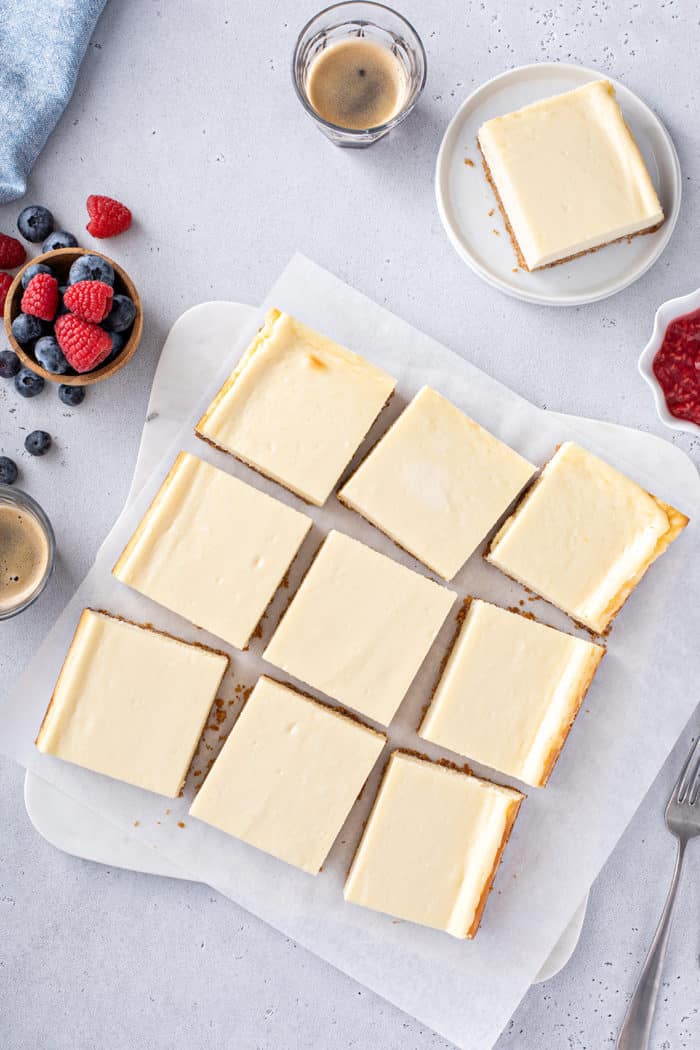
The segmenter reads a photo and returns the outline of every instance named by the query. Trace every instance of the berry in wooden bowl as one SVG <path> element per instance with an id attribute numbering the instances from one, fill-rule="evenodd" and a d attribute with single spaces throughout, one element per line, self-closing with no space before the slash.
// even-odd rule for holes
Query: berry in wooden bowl
<path id="1" fill-rule="evenodd" d="M 24 366 L 49 381 L 71 386 L 87 386 L 110 377 L 122 368 L 135 353 L 141 339 L 143 319 L 140 297 L 128 274 L 116 263 L 101 253 L 79 248 L 64 248 L 45 253 L 32 259 L 18 272 L 7 293 L 4 312 L 6 333 L 11 346 Z"/>

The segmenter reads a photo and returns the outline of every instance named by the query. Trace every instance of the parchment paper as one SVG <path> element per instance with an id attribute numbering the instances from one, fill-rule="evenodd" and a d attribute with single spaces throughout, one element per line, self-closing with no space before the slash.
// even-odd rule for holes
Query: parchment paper
<path id="1" fill-rule="evenodd" d="M 492 1045 L 552 948 L 636 809 L 696 705 L 687 683 L 687 663 L 698 638 L 696 522 L 654 567 L 616 621 L 605 658 L 548 788 L 529 789 L 475 942 L 466 942 L 343 903 L 342 880 L 373 797 L 382 761 L 352 812 L 322 872 L 315 879 L 195 821 L 187 812 L 192 794 L 240 708 L 246 690 L 262 671 L 287 679 L 259 657 L 297 583 L 327 530 L 336 526 L 416 569 L 417 565 L 368 524 L 332 499 L 323 510 L 312 509 L 194 437 L 193 425 L 254 332 L 254 324 L 238 345 L 222 347 L 222 373 L 196 404 L 177 441 L 103 545 L 94 566 L 0 712 L 3 751 L 120 826 L 138 832 L 183 869 L 216 888 L 467 1050 L 484 1050 Z M 211 719 L 182 800 L 167 800 L 39 754 L 32 744 L 82 607 L 90 605 L 154 624 L 181 636 L 222 647 L 222 642 L 131 591 L 111 577 L 110 570 L 180 448 L 187 449 L 312 515 L 316 523 L 291 573 L 289 590 L 282 590 L 268 612 L 262 635 L 245 654 L 232 650 L 232 669 L 222 689 L 222 724 Z M 601 426 L 596 443 L 586 428 L 561 424 L 302 257 L 296 255 L 272 289 L 262 309 L 275 304 L 372 359 L 399 378 L 397 395 L 358 455 L 381 434 L 420 385 L 428 382 L 535 463 L 543 463 L 561 439 L 579 440 L 696 520 L 700 511 L 700 484 L 690 459 L 664 441 L 655 442 L 653 459 L 648 455 L 649 437 Z M 390 728 L 390 746 L 417 746 L 435 758 L 443 752 L 416 739 L 414 731 L 454 628 L 449 620 Z M 510 606 L 526 595 L 476 554 L 453 582 L 460 595 L 476 594 Z M 544 602 L 531 605 L 543 621 L 571 630 L 571 623 Z"/>

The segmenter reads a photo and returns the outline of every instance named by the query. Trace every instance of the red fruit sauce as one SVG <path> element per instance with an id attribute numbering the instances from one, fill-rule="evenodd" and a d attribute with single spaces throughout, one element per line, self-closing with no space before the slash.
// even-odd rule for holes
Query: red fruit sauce
<path id="1" fill-rule="evenodd" d="M 669 412 L 674 416 L 700 425 L 700 309 L 673 320 L 667 327 L 663 341 L 653 360 L 653 371 L 663 391 Z"/>

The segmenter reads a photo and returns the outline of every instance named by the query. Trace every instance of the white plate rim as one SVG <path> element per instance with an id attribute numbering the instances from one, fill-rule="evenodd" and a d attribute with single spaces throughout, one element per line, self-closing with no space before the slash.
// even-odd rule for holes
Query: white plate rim
<path id="1" fill-rule="evenodd" d="M 664 393 L 653 371 L 653 360 L 663 341 L 668 325 L 673 321 L 700 308 L 700 288 L 681 296 L 675 297 L 662 303 L 656 311 L 652 334 L 638 360 L 638 370 L 651 389 L 653 394 L 657 415 L 664 424 L 672 429 L 696 435 L 700 434 L 700 426 L 690 421 L 673 416 L 668 409 Z"/>
<path id="2" fill-rule="evenodd" d="M 644 275 L 658 259 L 666 247 L 675 228 L 680 209 L 682 186 L 680 163 L 675 146 L 668 131 L 662 121 L 638 95 L 617 80 L 595 69 L 571 63 L 544 62 L 526 64 L 503 72 L 481 83 L 460 105 L 446 128 L 438 152 L 435 171 L 435 190 L 438 213 L 443 227 L 452 246 L 460 257 L 482 280 L 513 298 L 536 304 L 562 307 L 584 305 L 601 301 L 625 289 Z M 486 268 L 469 252 L 455 227 L 447 205 L 448 193 L 449 157 L 452 151 L 456 130 L 464 114 L 487 89 L 529 73 L 535 70 L 546 75 L 548 71 L 570 73 L 578 78 L 583 74 L 592 80 L 605 79 L 611 82 L 624 104 L 625 96 L 631 97 L 658 131 L 667 149 L 673 176 L 671 212 L 666 218 L 654 251 L 650 257 L 598 294 L 586 295 L 561 293 L 552 295 L 516 289 Z"/>

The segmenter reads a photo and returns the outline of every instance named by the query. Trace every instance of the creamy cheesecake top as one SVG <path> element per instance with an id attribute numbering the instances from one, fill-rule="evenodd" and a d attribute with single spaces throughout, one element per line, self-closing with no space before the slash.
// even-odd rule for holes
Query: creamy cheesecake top
<path id="1" fill-rule="evenodd" d="M 684 515 L 656 498 L 631 479 L 576 443 L 566 442 L 559 447 L 528 494 L 494 538 L 487 560 L 597 633 L 603 633 L 652 562 L 667 548 L 689 521 Z"/>
<path id="2" fill-rule="evenodd" d="M 425 739 L 534 786 L 544 786 L 604 652 L 604 648 L 476 598 L 470 602 L 467 613 L 419 733 Z"/>
<path id="3" fill-rule="evenodd" d="M 338 494 L 341 499 L 443 578 L 451 580 L 535 472 L 535 467 L 476 423 L 435 390 L 424 386 Z"/>
<path id="4" fill-rule="evenodd" d="M 396 381 L 381 369 L 279 310 L 271 310 L 258 334 L 196 427 L 196 433 L 312 503 L 322 506 L 393 391 Z"/>
<path id="5" fill-rule="evenodd" d="M 36 741 L 39 750 L 100 773 L 170 797 L 178 796 L 221 680 L 228 666 L 228 656 L 90 609 L 84 609 Z"/>
<path id="6" fill-rule="evenodd" d="M 663 211 L 639 149 L 625 121 L 611 83 L 601 79 L 485 122 L 478 132 L 479 144 L 501 203 L 527 267 L 532 270 L 654 227 L 663 221 Z"/>
<path id="7" fill-rule="evenodd" d="M 456 597 L 455 593 L 346 535 L 332 530 L 328 535 L 263 655 L 265 659 L 302 681 L 380 723 L 388 725 L 427 654 Z"/>
<path id="8" fill-rule="evenodd" d="M 222 750 L 197 795 L 190 811 L 193 816 L 312 874 L 317 874 L 385 743 L 384 735 L 265 676 L 256 684 Z"/>
<path id="9" fill-rule="evenodd" d="M 244 649 L 311 526 L 312 519 L 189 453 L 181 452 L 148 510 L 112 571 L 121 581 L 237 647 Z"/>
<path id="10" fill-rule="evenodd" d="M 495 870 L 523 796 L 519 792 L 403 752 L 393 752 L 346 881 L 344 894 L 347 901 L 447 932 L 458 938 L 475 936 Z"/>

